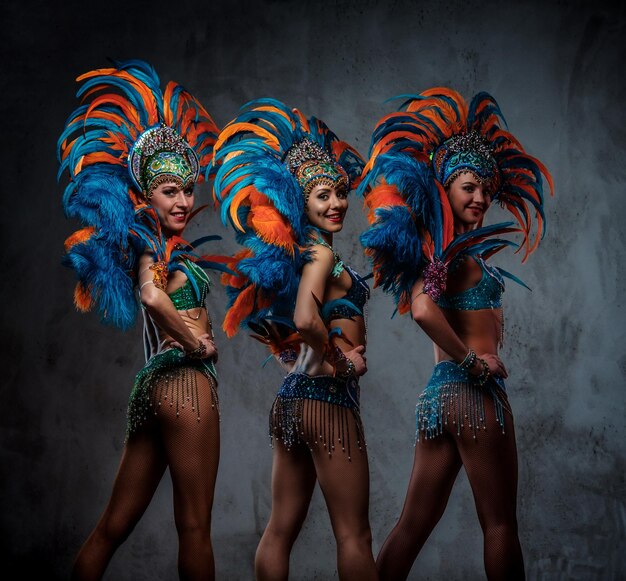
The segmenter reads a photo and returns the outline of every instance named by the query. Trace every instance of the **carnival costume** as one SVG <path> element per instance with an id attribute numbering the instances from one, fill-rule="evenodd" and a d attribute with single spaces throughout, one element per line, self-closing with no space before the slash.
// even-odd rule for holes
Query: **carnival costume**
<path id="1" fill-rule="evenodd" d="M 401 96 L 407 99 L 400 110 L 381 119 L 374 131 L 368 160 L 358 192 L 365 196 L 370 228 L 362 234 L 361 241 L 373 264 L 375 285 L 394 296 L 399 313 L 410 311 L 412 287 L 422 277 L 424 291 L 443 309 L 465 310 L 500 309 L 505 277 L 521 282 L 507 271 L 487 265 L 485 260 L 506 246 L 517 246 L 500 235 L 514 232 L 521 233 L 523 239 L 518 249 L 525 260 L 536 248 L 545 231 L 542 175 L 553 191 L 551 176 L 540 161 L 526 153 L 517 140 L 501 125 L 502 115 L 496 101 L 485 92 L 477 94 L 468 105 L 458 92 L 444 88 L 434 88 L 417 95 Z M 453 420 L 458 430 L 466 426 L 474 431 L 486 427 L 482 392 L 489 393 L 494 404 L 498 423 L 504 428 L 504 411 L 510 411 L 502 378 L 489 376 L 486 369 L 477 380 L 467 372 L 477 359 L 470 357 L 459 365 L 451 361 L 439 362 L 417 405 L 417 436 L 433 437 L 441 433 L 453 407 Z M 454 219 L 445 188 L 464 172 L 469 172 L 480 184 L 491 184 L 492 198 L 512 214 L 516 221 L 481 227 L 454 237 Z M 481 267 L 483 277 L 476 287 L 454 296 L 446 294 L 447 273 L 468 257 L 473 257 Z"/>
<path id="2" fill-rule="evenodd" d="M 84 82 L 77 95 L 83 102 L 69 117 L 58 143 L 60 176 L 67 171 L 70 181 L 64 192 L 63 203 L 67 217 L 78 219 L 85 226 L 66 239 L 64 262 L 75 270 L 78 280 L 74 295 L 75 306 L 82 312 L 97 309 L 103 322 L 125 329 L 134 324 L 138 307 L 135 291 L 138 262 L 143 253 L 150 252 L 155 260 L 151 268 L 155 286 L 165 292 L 169 273 L 182 270 L 187 277 L 185 284 L 169 295 L 177 311 L 204 307 L 210 281 L 201 267 L 225 271 L 220 257 L 196 255 L 193 246 L 218 237 L 206 237 L 190 244 L 178 237 L 165 238 L 156 212 L 150 205 L 151 192 L 162 183 L 173 182 L 184 189 L 209 176 L 218 128 L 199 102 L 180 85 L 169 81 L 163 93 L 155 69 L 141 60 L 114 62 L 114 68 L 98 69 L 79 76 L 77 81 Z M 144 339 L 146 365 L 137 375 L 130 399 L 128 413 L 128 432 L 132 434 L 163 401 L 182 410 L 186 405 L 200 418 L 195 370 L 199 370 L 215 385 L 216 373 L 212 360 L 198 358 L 200 351 L 185 354 L 179 349 L 163 347 L 159 341 L 158 327 L 144 309 Z M 213 403 L 218 403 L 213 386 Z"/>
<path id="3" fill-rule="evenodd" d="M 221 276 L 231 301 L 223 327 L 228 336 L 234 335 L 240 326 L 247 326 L 255 332 L 254 337 L 264 342 L 283 363 L 296 363 L 280 389 L 270 415 L 270 438 L 280 438 L 288 449 L 301 440 L 304 422 L 315 422 L 314 431 L 331 454 L 337 440 L 350 456 L 349 444 L 342 433 L 333 433 L 334 427 L 347 425 L 346 413 L 353 413 L 359 428 L 359 447 L 363 438 L 359 411 L 359 390 L 356 376 L 311 376 L 307 374 L 307 363 L 312 351 L 298 335 L 292 321 L 302 269 L 311 258 L 310 247 L 316 244 L 326 245 L 317 229 L 310 224 L 305 213 L 305 205 L 313 188 L 321 184 L 345 188 L 346 192 L 357 184 L 364 163 L 355 150 L 337 138 L 322 121 L 314 118 L 307 119 L 297 110 L 291 110 L 282 103 L 272 99 L 260 99 L 246 105 L 237 118 L 224 128 L 215 147 L 215 162 L 219 167 L 215 182 L 215 195 L 221 205 L 222 220 L 233 225 L 239 242 L 244 248 L 229 266 L 237 274 Z M 347 296 L 320 305 L 320 314 L 329 329 L 328 352 L 333 356 L 332 340 L 338 329 L 331 328 L 332 319 L 361 316 L 370 291 L 363 280 L 334 254 L 336 261 L 331 275 L 338 278 L 345 268 L 353 281 Z M 307 400 L 318 406 L 309 418 L 303 415 L 303 403 Z M 324 404 L 328 413 L 317 413 Z"/>

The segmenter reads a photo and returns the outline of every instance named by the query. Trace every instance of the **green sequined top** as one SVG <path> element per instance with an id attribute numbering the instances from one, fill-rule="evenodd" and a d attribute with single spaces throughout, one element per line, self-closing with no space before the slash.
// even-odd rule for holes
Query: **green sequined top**
<path id="1" fill-rule="evenodd" d="M 191 261 L 186 260 L 184 264 L 193 278 L 193 283 L 189 277 L 183 285 L 168 295 L 177 310 L 186 310 L 205 306 L 205 300 L 208 294 L 210 287 L 210 280 L 207 274 L 201 268 Z M 197 292 L 194 288 L 194 281 L 197 288 Z"/>

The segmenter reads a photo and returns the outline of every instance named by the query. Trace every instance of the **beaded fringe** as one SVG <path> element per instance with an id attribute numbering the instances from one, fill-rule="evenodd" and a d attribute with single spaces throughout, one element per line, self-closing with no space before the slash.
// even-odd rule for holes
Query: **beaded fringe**
<path id="1" fill-rule="evenodd" d="M 497 422 L 504 435 L 504 412 L 512 413 L 506 394 L 501 388 L 490 383 L 482 387 L 477 386 L 467 382 L 453 382 L 438 385 L 436 390 L 426 390 L 419 396 L 416 408 L 416 442 L 420 440 L 420 433 L 427 439 L 441 435 L 450 422 L 456 426 L 456 432 L 459 437 L 462 429 L 467 428 L 472 430 L 474 440 L 480 430 L 487 430 L 484 397 L 485 392 L 489 394 L 493 403 Z"/>
<path id="2" fill-rule="evenodd" d="M 196 415 L 197 422 L 200 422 L 201 414 L 196 371 L 202 372 L 209 382 L 211 393 L 211 409 L 217 409 L 219 417 L 219 403 L 215 380 L 212 376 L 201 368 L 185 366 L 176 367 L 156 365 L 154 369 L 144 368 L 137 377 L 129 402 L 128 415 L 127 437 L 138 429 L 147 420 L 149 415 L 157 415 L 160 407 L 165 404 L 171 408 L 175 406 L 177 418 L 185 408 Z"/>
<path id="3" fill-rule="evenodd" d="M 312 445 L 323 445 L 330 457 L 338 447 L 351 459 L 352 449 L 348 419 L 348 414 L 352 415 L 355 420 L 357 432 L 357 446 L 360 451 L 365 445 L 363 426 L 358 409 L 353 409 L 313 399 L 297 398 L 284 398 L 279 395 L 275 400 L 270 413 L 269 422 L 270 441 L 273 448 L 275 438 L 280 440 L 288 450 L 298 443 L 304 443 L 312 452 Z M 307 440 L 307 434 L 313 434 L 315 439 L 312 443 Z M 309 403 L 305 414 L 305 402 Z"/>

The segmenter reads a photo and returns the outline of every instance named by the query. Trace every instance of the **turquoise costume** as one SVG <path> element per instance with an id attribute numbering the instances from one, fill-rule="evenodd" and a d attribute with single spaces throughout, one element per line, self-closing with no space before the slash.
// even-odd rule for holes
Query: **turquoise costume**
<path id="1" fill-rule="evenodd" d="M 477 285 L 455 295 L 448 295 L 444 293 L 440 296 L 436 302 L 440 308 L 456 310 L 467 310 L 494 309 L 502 307 L 502 294 L 504 290 L 504 280 L 503 276 L 498 268 L 490 266 L 480 257 L 474 257 L 474 260 L 481 266 L 482 276 Z"/>
<path id="2" fill-rule="evenodd" d="M 416 407 L 416 440 L 432 438 L 442 434 L 445 428 L 449 429 L 450 423 L 456 426 L 457 436 L 465 426 L 472 431 L 475 438 L 478 430 L 487 429 L 483 393 L 488 394 L 493 402 L 497 422 L 504 434 L 504 412 L 512 413 L 507 397 L 503 378 L 491 375 L 486 385 L 479 385 L 475 377 L 452 361 L 440 361 L 435 367 L 432 375 L 426 387 L 419 397 Z M 437 299 L 437 305 L 443 309 L 467 311 L 502 308 L 502 294 L 504 290 L 504 281 L 499 269 L 490 266 L 480 257 L 472 257 L 481 266 L 482 276 L 480 280 L 475 286 L 454 295 L 444 293 Z"/>

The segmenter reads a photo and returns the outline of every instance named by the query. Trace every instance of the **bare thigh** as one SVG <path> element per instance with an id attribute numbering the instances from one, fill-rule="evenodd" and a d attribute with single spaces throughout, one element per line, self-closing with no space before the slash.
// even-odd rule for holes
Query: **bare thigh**
<path id="1" fill-rule="evenodd" d="M 194 523 L 202 527 L 209 527 L 220 453 L 220 434 L 218 406 L 214 393 L 215 386 L 213 378 L 208 378 L 198 370 L 186 370 L 194 374 L 197 387 L 197 398 L 192 410 L 191 402 L 192 396 L 183 408 L 168 404 L 160 406 L 157 415 L 158 423 L 174 489 L 174 506 L 177 523 Z"/>
<path id="2" fill-rule="evenodd" d="M 274 444 L 272 472 L 272 512 L 268 528 L 275 534 L 295 540 L 307 514 L 316 481 L 315 467 L 309 449 L 303 444 L 298 444 L 288 450 L 280 440 L 276 440 Z"/>
<path id="3" fill-rule="evenodd" d="M 304 416 L 310 420 L 303 426 L 305 438 L 312 443 L 311 452 L 316 474 L 328 508 L 335 536 L 360 534 L 369 530 L 369 470 L 367 452 L 359 419 L 351 410 L 330 404 L 311 400 L 304 403 Z"/>
<path id="4" fill-rule="evenodd" d="M 125 537 L 132 530 L 147 508 L 160 481 L 167 465 L 166 456 L 157 431 L 148 423 L 137 432 L 130 435 L 124 449 L 122 457 L 109 502 L 99 524 L 103 528 L 105 534 L 115 537 Z"/>
<path id="5" fill-rule="evenodd" d="M 518 473 L 517 456 L 513 416 L 506 411 L 504 415 L 504 430 L 497 424 L 493 401 L 490 396 L 484 394 L 484 400 L 487 429 L 479 431 L 474 439 L 470 430 L 461 430 L 461 436 L 457 439 L 459 451 L 473 492 L 479 518 L 483 529 L 487 523 L 502 522 L 515 523 Z"/>

